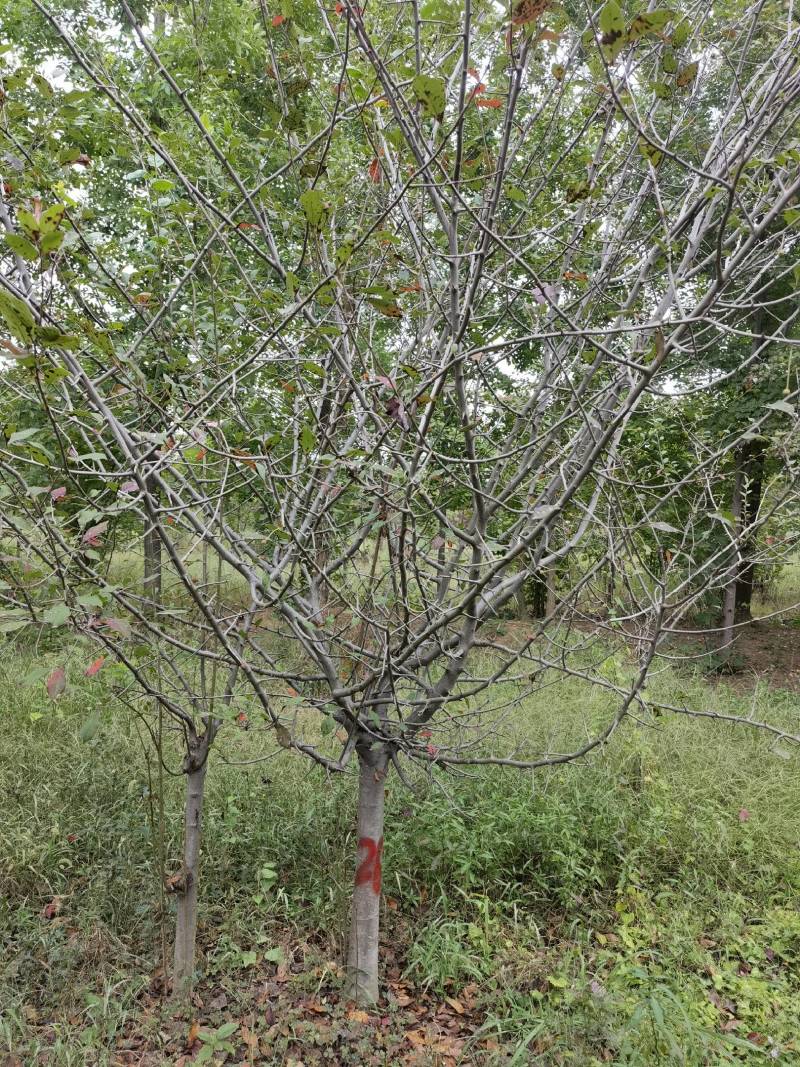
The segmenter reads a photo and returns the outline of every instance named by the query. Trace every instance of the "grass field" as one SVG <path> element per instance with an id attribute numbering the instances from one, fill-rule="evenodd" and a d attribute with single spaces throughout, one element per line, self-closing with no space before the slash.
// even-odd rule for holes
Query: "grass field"
<path id="1" fill-rule="evenodd" d="M 178 1014 L 159 996 L 163 948 L 172 934 L 159 902 L 157 773 L 134 715 L 116 702 L 103 675 L 79 680 L 54 705 L 45 698 L 41 672 L 55 653 L 40 652 L 33 661 L 9 645 L 1 658 L 3 725 L 0 741 L 0 932 L 0 1049 L 10 1064 L 164 1064 L 197 1062 L 285 1064 L 716 1064 L 800 1063 L 800 804 L 800 754 L 746 728 L 661 716 L 654 729 L 629 724 L 608 748 L 583 765 L 525 774 L 500 770 L 417 780 L 414 792 L 389 779 L 384 914 L 386 1001 L 376 1016 L 350 1011 L 337 999 L 352 861 L 355 782 L 351 776 L 329 777 L 272 745 L 271 734 L 227 726 L 212 756 L 204 833 L 200 939 L 202 976 L 193 1008 Z M 669 670 L 657 678 L 654 698 L 797 723 L 798 694 L 781 688 L 712 686 L 699 674 Z M 602 708 L 602 694 L 594 711 L 577 687 L 551 689 L 516 710 L 515 727 L 555 742 Z M 164 838 L 168 872 L 179 856 L 182 776 L 164 775 Z"/>

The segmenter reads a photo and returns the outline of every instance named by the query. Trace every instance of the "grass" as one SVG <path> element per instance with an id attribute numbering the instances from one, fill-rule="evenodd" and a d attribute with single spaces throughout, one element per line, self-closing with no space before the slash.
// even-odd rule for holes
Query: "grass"
<path id="1" fill-rule="evenodd" d="M 416 995 L 457 998 L 467 989 L 477 1031 L 463 1049 L 463 1063 L 687 1065 L 798 1063 L 797 1020 L 800 1015 L 800 815 L 797 754 L 748 729 L 663 715 L 651 729 L 630 723 L 608 748 L 580 766 L 524 774 L 498 769 L 467 775 L 416 779 L 413 793 L 392 777 L 388 791 L 384 926 L 388 961 Z M 161 934 L 150 816 L 152 784 L 136 719 L 114 699 L 103 674 L 78 681 L 53 705 L 44 694 L 41 669 L 55 653 L 41 650 L 35 663 L 9 645 L 1 659 L 4 726 L 0 741 L 0 932 L 0 1050 L 26 1064 L 112 1064 L 121 1034 L 159 1032 L 159 1018 L 143 1010 L 142 995 L 159 963 Z M 201 969 L 235 998 L 293 944 L 312 943 L 321 961 L 341 957 L 353 853 L 354 779 L 330 778 L 273 746 L 269 735 L 229 725 L 212 757 L 203 837 Z M 572 684 L 532 697 L 515 712 L 514 729 L 558 745 L 604 711 L 602 694 L 588 697 Z M 763 686 L 743 695 L 720 683 L 712 693 L 715 708 L 797 721 L 797 696 Z M 710 689 L 701 676 L 666 670 L 653 681 L 651 699 L 687 706 L 708 704 Z M 166 853 L 171 863 L 179 856 L 182 779 L 166 776 Z M 95 715 L 102 725 L 90 740 L 81 740 L 81 726 Z M 277 1047 L 265 1064 L 289 1062 Z M 226 761 L 265 759 L 242 767 Z"/>

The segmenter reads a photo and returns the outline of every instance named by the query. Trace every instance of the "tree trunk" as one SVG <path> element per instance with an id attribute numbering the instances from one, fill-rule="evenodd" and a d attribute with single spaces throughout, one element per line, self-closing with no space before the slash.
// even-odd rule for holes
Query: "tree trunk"
<path id="1" fill-rule="evenodd" d="M 556 610 L 557 603 L 556 594 L 556 566 L 554 562 L 548 566 L 546 579 L 547 587 L 546 614 L 548 618 L 553 616 Z"/>
<path id="2" fill-rule="evenodd" d="M 201 822 L 204 784 L 208 759 L 204 759 L 201 766 L 190 771 L 186 776 L 186 792 L 184 826 L 184 848 L 183 865 L 177 889 L 177 915 L 174 951 L 173 992 L 176 996 L 185 997 L 191 990 L 195 966 L 195 948 L 197 925 L 198 880 L 201 834 Z"/>
<path id="3" fill-rule="evenodd" d="M 547 586 L 545 578 L 540 573 L 533 576 L 531 584 L 531 613 L 534 618 L 542 618 L 546 615 L 547 609 Z"/>
<path id="4" fill-rule="evenodd" d="M 358 850 L 353 893 L 347 964 L 347 996 L 360 1005 L 373 1005 L 378 999 L 379 932 L 384 816 L 384 785 L 387 761 L 385 750 L 359 749 L 359 784 L 357 820 Z"/>
<path id="5" fill-rule="evenodd" d="M 733 518 L 731 557 L 727 572 L 723 595 L 721 637 L 719 651 L 724 654 L 726 660 L 730 657 L 734 636 L 735 611 L 737 580 L 740 564 L 740 553 L 739 538 L 741 526 L 743 474 L 740 466 L 735 473 L 731 510 Z"/>
<path id="6" fill-rule="evenodd" d="M 146 613 L 152 617 L 156 615 L 161 601 L 162 583 L 162 549 L 159 535 L 149 518 L 146 518 L 143 540 L 144 554 L 144 570 L 143 593 L 146 601 L 145 606 Z M 149 478 L 147 484 L 147 490 L 156 506 L 158 503 L 158 492 Z"/>
<path id="7" fill-rule="evenodd" d="M 742 528 L 747 529 L 757 521 L 762 495 L 765 458 L 765 443 L 758 440 L 745 442 L 742 447 L 740 457 L 740 467 L 745 485 L 742 502 Z M 749 621 L 752 616 L 752 601 L 755 566 L 752 557 L 755 551 L 755 533 L 746 533 L 741 548 L 743 560 L 737 576 L 735 598 L 735 617 L 737 621 Z"/>
<path id="8" fill-rule="evenodd" d="M 759 512 L 763 487 L 763 479 L 766 449 L 764 441 L 756 439 L 744 442 L 736 452 L 737 466 L 737 476 L 739 480 L 740 508 L 738 515 L 741 528 L 746 529 L 756 521 Z M 755 565 L 752 560 L 755 549 L 755 535 L 751 533 L 745 535 L 740 548 L 742 560 L 737 570 L 734 611 L 736 621 L 748 621 L 751 617 L 751 610 Z M 754 310 L 752 324 L 752 354 L 756 357 L 765 339 L 762 333 L 764 310 L 761 306 Z M 757 360 L 760 364 L 766 357 L 766 349 Z"/>
<path id="9" fill-rule="evenodd" d="M 515 594 L 516 606 L 516 615 L 518 620 L 526 621 L 529 617 L 529 613 L 526 595 L 526 581 L 524 580 L 518 587 Z"/>

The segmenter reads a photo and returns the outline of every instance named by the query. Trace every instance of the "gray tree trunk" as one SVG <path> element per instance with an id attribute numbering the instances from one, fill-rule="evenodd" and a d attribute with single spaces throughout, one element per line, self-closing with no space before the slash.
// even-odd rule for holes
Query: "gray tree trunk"
<path id="1" fill-rule="evenodd" d="M 195 967 L 195 950 L 197 923 L 198 882 L 203 798 L 207 759 L 203 759 L 201 767 L 191 770 L 186 776 L 186 789 L 184 827 L 184 847 L 183 866 L 177 890 L 177 912 L 173 974 L 173 993 L 180 997 L 186 996 L 191 990 Z"/>
<path id="2" fill-rule="evenodd" d="M 360 1005 L 373 1005 L 378 999 L 379 930 L 384 819 L 384 783 L 386 775 L 386 754 L 382 751 L 373 752 L 367 749 L 359 752 L 359 784 L 357 821 L 358 851 L 353 893 L 347 964 L 347 996 Z"/>
<path id="3" fill-rule="evenodd" d="M 155 616 L 161 603 L 162 583 L 162 549 L 160 537 L 148 517 L 145 521 L 145 527 L 143 539 L 144 559 L 144 569 L 143 592 L 146 601 L 145 610 L 150 616 Z M 149 478 L 147 487 L 156 504 L 158 500 L 157 489 Z"/>

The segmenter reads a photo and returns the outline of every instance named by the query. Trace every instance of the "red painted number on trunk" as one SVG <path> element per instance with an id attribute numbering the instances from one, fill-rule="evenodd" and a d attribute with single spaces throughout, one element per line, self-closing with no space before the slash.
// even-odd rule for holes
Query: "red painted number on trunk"
<path id="1" fill-rule="evenodd" d="M 359 852 L 363 852 L 363 857 L 356 871 L 355 880 L 356 886 L 365 885 L 371 885 L 374 893 L 379 894 L 381 889 L 382 872 L 381 867 L 381 859 L 383 847 L 383 838 L 376 842 L 373 838 L 359 838 L 358 844 Z"/>

